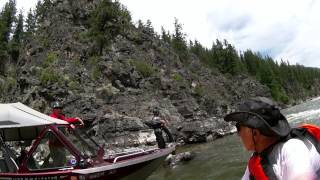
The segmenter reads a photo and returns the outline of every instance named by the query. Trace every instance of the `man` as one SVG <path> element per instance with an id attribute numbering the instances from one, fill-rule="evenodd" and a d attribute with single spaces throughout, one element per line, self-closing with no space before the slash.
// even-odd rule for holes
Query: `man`
<path id="1" fill-rule="evenodd" d="M 158 145 L 159 148 L 164 148 L 166 147 L 164 138 L 163 137 L 162 130 L 165 132 L 168 138 L 168 142 L 172 142 L 174 141 L 171 133 L 167 127 L 166 128 L 166 124 L 169 122 L 161 118 L 159 109 L 158 108 L 154 108 L 153 111 L 153 116 L 151 120 L 151 121 L 145 123 L 148 125 L 148 126 L 154 129 L 154 131 Z"/>
<path id="2" fill-rule="evenodd" d="M 53 162 L 52 166 L 55 167 L 60 167 L 65 166 L 66 162 L 66 157 L 65 148 L 63 144 L 52 134 L 50 137 L 49 142 L 50 156 L 47 156 L 52 158 Z M 62 110 L 63 107 L 61 103 L 57 101 L 56 101 L 51 104 L 52 108 L 52 112 L 50 115 L 51 117 L 66 121 L 69 123 L 70 123 L 71 128 L 75 128 L 74 124 L 79 123 L 81 127 L 82 126 L 84 125 L 83 121 L 79 118 L 67 118 L 63 115 Z"/>
<path id="3" fill-rule="evenodd" d="M 308 138 L 299 138 L 295 136 L 288 122 L 274 102 L 267 98 L 263 97 L 256 97 L 243 102 L 239 107 L 239 111 L 228 114 L 224 118 L 226 122 L 234 121 L 243 144 L 246 149 L 253 152 L 253 154 L 249 160 L 244 176 L 241 178 L 244 180 L 254 179 L 259 180 L 269 179 L 288 180 L 309 180 L 318 179 L 317 172 L 320 168 L 320 156 L 314 144 Z"/>
<path id="4" fill-rule="evenodd" d="M 54 102 L 53 102 L 51 106 L 52 106 L 52 113 L 50 115 L 51 117 L 66 121 L 71 124 L 71 127 L 74 128 L 74 125 L 72 124 L 79 123 L 82 127 L 84 124 L 84 122 L 79 118 L 78 117 L 74 118 L 66 118 L 62 112 L 63 107 L 61 103 L 57 101 L 56 101 Z"/>

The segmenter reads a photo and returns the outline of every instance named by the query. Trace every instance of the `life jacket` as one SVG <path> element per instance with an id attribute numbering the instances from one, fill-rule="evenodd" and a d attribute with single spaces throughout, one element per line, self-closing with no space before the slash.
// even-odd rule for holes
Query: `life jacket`
<path id="1" fill-rule="evenodd" d="M 290 132 L 288 136 L 280 140 L 276 143 L 272 145 L 262 152 L 260 153 L 254 153 L 249 160 L 248 164 L 248 168 L 250 173 L 250 180 L 272 180 L 277 179 L 277 177 L 274 172 L 268 158 L 269 153 L 271 152 L 274 146 L 280 142 L 284 142 L 290 139 L 294 138 L 301 139 L 301 140 L 308 139 L 315 147 L 320 154 L 320 127 L 310 124 L 305 124 L 301 126 L 296 128 L 293 128 Z"/>

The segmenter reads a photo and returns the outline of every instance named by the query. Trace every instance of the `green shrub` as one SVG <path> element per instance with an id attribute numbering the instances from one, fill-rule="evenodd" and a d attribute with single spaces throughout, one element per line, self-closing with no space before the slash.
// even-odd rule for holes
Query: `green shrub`
<path id="1" fill-rule="evenodd" d="M 88 59 L 88 64 L 90 67 L 97 66 L 97 65 L 99 62 L 99 57 L 97 56 L 93 56 Z"/>
<path id="2" fill-rule="evenodd" d="M 42 69 L 42 70 L 40 74 L 40 80 L 43 85 L 47 85 L 47 84 L 59 82 L 62 81 L 59 79 L 61 79 L 59 75 L 51 68 L 46 68 Z"/>
<path id="3" fill-rule="evenodd" d="M 48 67 L 52 65 L 57 59 L 58 58 L 56 54 L 57 53 L 51 52 L 50 51 L 47 55 L 46 59 L 43 61 L 43 67 L 47 68 Z"/>
<path id="4" fill-rule="evenodd" d="M 148 63 L 135 60 L 130 60 L 132 61 L 129 61 L 131 65 L 133 65 L 137 71 L 143 75 L 143 77 L 150 77 L 155 73 L 155 69 L 149 64 Z"/>
<path id="5" fill-rule="evenodd" d="M 205 94 L 205 90 L 203 86 L 199 85 L 197 85 L 194 90 L 194 93 L 198 96 L 203 97 Z"/>
<path id="6" fill-rule="evenodd" d="M 182 82 L 183 80 L 182 76 L 180 74 L 176 73 L 175 72 L 172 76 L 173 79 L 178 82 Z"/>
<path id="7" fill-rule="evenodd" d="M 39 39 L 40 44 L 44 47 L 48 48 L 50 44 L 49 45 L 49 41 L 47 37 L 43 37 Z"/>
<path id="8" fill-rule="evenodd" d="M 289 98 L 286 94 L 284 94 L 280 97 L 280 101 L 286 104 L 288 103 L 290 99 Z"/>
<path id="9" fill-rule="evenodd" d="M 98 78 L 102 76 L 102 73 L 100 69 L 98 68 L 100 67 L 94 67 L 91 72 L 91 77 L 93 80 L 97 80 Z"/>
<path id="10" fill-rule="evenodd" d="M 79 89 L 81 85 L 77 82 L 75 81 L 70 81 L 68 84 L 68 88 L 69 86 L 71 90 L 75 90 Z"/>
<path id="11" fill-rule="evenodd" d="M 79 67 L 77 68 L 81 67 L 81 64 L 80 59 L 73 59 L 72 61 L 75 67 Z"/>
<path id="12" fill-rule="evenodd" d="M 7 77 L 5 82 L 4 89 L 3 87 L 4 91 L 9 91 L 16 87 L 17 85 L 17 80 L 16 79 L 11 77 Z"/>
<path id="13" fill-rule="evenodd" d="M 91 78 L 94 80 L 98 79 L 102 74 L 101 69 L 99 67 L 99 62 L 100 60 L 98 56 L 93 56 L 91 57 L 90 57 L 88 61 L 88 65 L 90 66 L 91 72 Z"/>

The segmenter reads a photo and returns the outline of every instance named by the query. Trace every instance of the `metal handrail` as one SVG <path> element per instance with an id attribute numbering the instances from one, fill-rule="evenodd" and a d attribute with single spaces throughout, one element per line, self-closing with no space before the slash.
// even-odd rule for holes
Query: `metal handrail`
<path id="1" fill-rule="evenodd" d="M 128 154 L 116 157 L 113 161 L 113 163 L 116 163 L 118 159 L 126 157 L 129 157 L 134 155 L 138 155 L 139 154 L 148 152 L 153 151 L 159 149 L 157 148 L 153 148 L 155 149 L 146 150 L 146 151 L 142 149 L 143 150 L 135 153 L 129 154 Z"/>
<path id="2" fill-rule="evenodd" d="M 145 150 L 143 149 L 137 149 L 139 150 L 134 150 L 123 152 L 116 153 L 113 155 L 127 154 L 129 153 L 142 152 Z"/>

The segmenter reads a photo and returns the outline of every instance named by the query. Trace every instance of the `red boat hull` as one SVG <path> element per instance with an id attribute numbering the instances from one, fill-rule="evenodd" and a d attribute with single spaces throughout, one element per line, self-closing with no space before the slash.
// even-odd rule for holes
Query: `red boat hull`
<path id="1" fill-rule="evenodd" d="M 155 150 L 146 154 L 137 155 L 126 159 L 120 160 L 117 162 L 112 163 L 108 162 L 103 163 L 96 167 L 89 168 L 85 169 L 73 169 L 54 171 L 49 172 L 27 173 L 0 173 L 0 180 L 10 180 L 14 179 L 16 180 L 20 179 L 27 180 L 87 180 L 119 180 L 117 179 L 126 180 L 141 180 L 145 179 L 164 162 L 165 157 L 173 151 L 174 151 L 175 147 L 169 147 L 171 148 L 161 149 Z"/>

